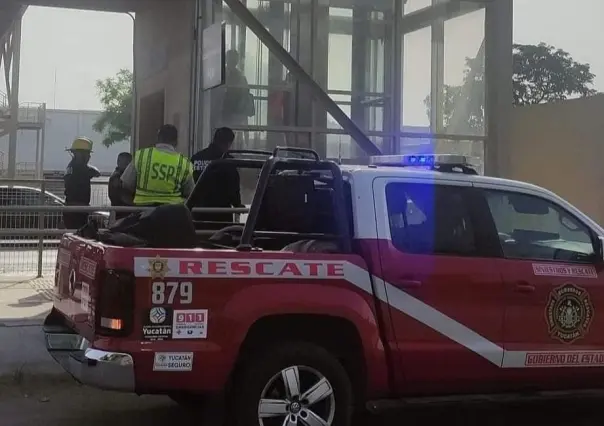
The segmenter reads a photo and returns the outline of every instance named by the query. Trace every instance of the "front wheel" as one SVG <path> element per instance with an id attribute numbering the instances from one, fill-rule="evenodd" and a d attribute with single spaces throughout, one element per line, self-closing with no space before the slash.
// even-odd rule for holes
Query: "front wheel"
<path id="1" fill-rule="evenodd" d="M 344 368 L 332 354 L 320 346 L 308 343 L 291 343 L 275 346 L 257 354 L 244 365 L 243 370 L 237 377 L 233 391 L 234 399 L 233 415 L 236 426 L 294 426 L 298 425 L 311 426 L 350 426 L 354 402 L 351 383 Z"/>

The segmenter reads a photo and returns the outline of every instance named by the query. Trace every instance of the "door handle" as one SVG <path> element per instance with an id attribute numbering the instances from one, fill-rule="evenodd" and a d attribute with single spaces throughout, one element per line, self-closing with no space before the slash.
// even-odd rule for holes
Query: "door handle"
<path id="1" fill-rule="evenodd" d="M 415 280 L 403 279 L 399 281 L 399 285 L 402 287 L 409 288 L 417 288 L 421 287 L 422 283 L 421 281 Z"/>
<path id="2" fill-rule="evenodd" d="M 526 282 L 518 282 L 515 287 L 515 291 L 521 293 L 531 293 L 535 291 L 536 287 Z"/>

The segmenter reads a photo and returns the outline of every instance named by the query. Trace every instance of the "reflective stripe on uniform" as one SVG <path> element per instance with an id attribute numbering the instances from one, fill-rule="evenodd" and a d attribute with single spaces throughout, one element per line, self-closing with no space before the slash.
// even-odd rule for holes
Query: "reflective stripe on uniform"
<path id="1" fill-rule="evenodd" d="M 153 148 L 146 148 L 136 152 L 134 160 L 137 176 L 136 192 L 133 203 L 137 205 L 158 203 L 165 204 L 183 203 L 182 189 L 187 174 L 183 170 L 183 164 L 189 163 L 187 159 L 179 153 L 175 152 L 169 152 Z"/>

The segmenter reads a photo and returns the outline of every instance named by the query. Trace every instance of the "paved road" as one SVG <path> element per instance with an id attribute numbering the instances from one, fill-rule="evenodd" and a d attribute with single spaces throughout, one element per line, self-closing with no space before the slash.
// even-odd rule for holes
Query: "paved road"
<path id="1" fill-rule="evenodd" d="M 198 414 L 182 409 L 165 397 L 149 396 L 144 397 L 99 391 L 71 384 L 63 384 L 43 387 L 35 386 L 37 390 L 33 392 L 25 388 L 13 385 L 0 387 L 0 410 L 1 424 L 9 426 L 107 426 L 164 426 L 171 423 L 180 426 L 196 425 L 211 426 L 213 423 L 202 421 Z M 429 424 L 451 426 L 455 425 L 472 426 L 532 426 L 536 425 L 561 426 L 600 426 L 602 422 L 602 405 L 593 402 L 573 403 L 558 403 L 447 408 L 425 408 L 408 410 L 374 418 L 367 422 L 366 426 L 397 426 L 401 425 L 416 426 Z"/>

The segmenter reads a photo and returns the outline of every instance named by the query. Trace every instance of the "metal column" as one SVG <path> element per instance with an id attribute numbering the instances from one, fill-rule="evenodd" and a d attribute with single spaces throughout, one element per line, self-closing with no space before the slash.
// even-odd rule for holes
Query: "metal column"
<path id="1" fill-rule="evenodd" d="M 238 0 L 224 0 L 234 14 L 268 47 L 269 51 L 277 57 L 292 74 L 296 78 L 307 87 L 309 91 L 316 99 L 332 116 L 344 130 L 346 130 L 368 155 L 373 155 L 380 154 L 380 150 L 363 132 L 339 107 L 329 96 L 323 88 L 318 84 L 313 79 L 267 30 L 245 6 Z"/>
<path id="2" fill-rule="evenodd" d="M 310 74 L 313 80 L 318 84 L 329 99 L 332 99 L 327 95 L 328 87 L 329 49 L 330 15 L 329 8 L 329 2 L 324 0 L 313 0 L 310 17 L 312 22 L 310 35 L 311 45 L 310 66 L 312 71 Z M 327 128 L 327 115 L 325 105 L 316 99 L 311 99 L 312 105 L 312 119 L 310 124 L 312 128 Z M 311 133 L 310 146 L 316 150 L 321 157 L 326 157 L 327 152 L 326 137 L 325 133 L 316 133 Z M 314 98 L 311 92 L 309 97 Z M 338 105 L 338 110 L 341 110 Z"/>
<path id="3" fill-rule="evenodd" d="M 512 83 L 513 71 L 513 0 L 498 0 L 486 3 L 485 36 L 486 122 L 487 138 L 485 145 L 485 174 L 504 177 L 508 174 L 510 160 L 508 147 L 511 113 L 513 106 L 513 87 Z"/>
<path id="4" fill-rule="evenodd" d="M 371 20 L 370 10 L 361 6 L 355 6 L 353 10 L 352 43 L 351 86 L 351 119 L 362 129 L 367 130 L 367 119 L 366 108 L 364 104 L 367 90 L 367 82 L 369 51 L 369 40 Z M 352 149 L 352 158 L 362 157 L 358 145 Z"/>
<path id="5" fill-rule="evenodd" d="M 208 144 L 212 137 L 213 125 L 216 119 L 212 114 L 213 106 L 213 92 L 217 89 L 207 90 L 203 90 L 200 80 L 198 84 L 200 96 L 198 103 L 199 109 L 197 123 L 198 131 L 196 137 L 196 149 L 201 149 L 204 145 Z M 201 27 L 198 34 L 200 49 L 203 47 L 203 30 L 219 20 L 222 16 L 222 4 L 209 0 L 198 0 L 199 7 L 198 12 L 201 17 Z M 201 79 L 202 68 L 200 65 L 198 73 Z"/>
<path id="6" fill-rule="evenodd" d="M 444 85 L 444 18 L 439 16 L 431 26 L 431 86 L 430 125 L 431 133 L 443 133 L 444 124 L 443 117 Z M 443 2 L 443 0 L 432 0 L 432 5 L 435 6 Z"/>
<path id="7" fill-rule="evenodd" d="M 21 34 L 22 16 L 15 20 L 10 43 L 10 48 L 12 52 L 11 68 L 11 84 L 9 97 L 10 113 L 10 122 L 11 129 L 9 134 L 8 161 L 7 176 L 10 178 L 15 178 L 16 174 L 17 137 L 19 118 L 19 88 L 20 66 Z"/>
<path id="8" fill-rule="evenodd" d="M 403 92 L 403 78 L 402 71 L 404 68 L 404 45 L 403 41 L 404 37 L 402 22 L 406 0 L 402 1 L 394 0 L 393 12 L 394 14 L 393 25 L 391 37 L 393 38 L 392 49 L 392 62 L 391 66 L 392 80 L 392 91 L 391 95 L 393 136 L 390 148 L 388 154 L 399 154 L 401 151 L 401 142 L 400 133 L 403 127 L 402 118 Z"/>
<path id="9" fill-rule="evenodd" d="M 278 1 L 271 1 L 268 6 L 267 19 L 266 25 L 271 33 L 277 40 L 282 40 L 285 28 L 285 3 Z M 278 95 L 283 89 L 284 83 L 283 66 L 275 56 L 269 53 L 268 64 L 268 95 L 271 100 L 273 96 Z M 267 124 L 270 126 L 275 126 L 292 125 L 290 124 L 285 124 L 282 116 L 283 110 L 283 103 L 267 102 Z M 271 150 L 280 145 L 287 145 L 287 141 L 292 139 L 284 135 L 274 132 L 267 132 L 267 147 Z"/>

